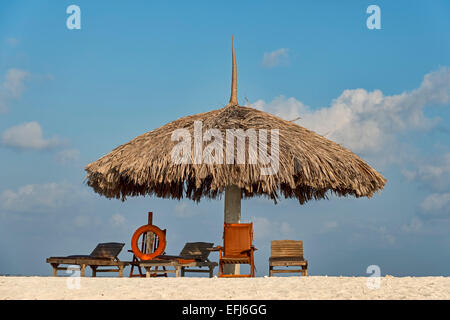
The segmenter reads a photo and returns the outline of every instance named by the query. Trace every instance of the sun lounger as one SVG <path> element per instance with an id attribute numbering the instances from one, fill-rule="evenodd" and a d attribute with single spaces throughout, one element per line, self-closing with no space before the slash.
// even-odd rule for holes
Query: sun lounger
<path id="1" fill-rule="evenodd" d="M 209 273 L 209 277 L 212 278 L 214 269 L 219 264 L 216 262 L 211 262 L 208 257 L 212 250 L 214 245 L 213 243 L 199 242 L 192 242 L 186 243 L 180 254 L 180 256 L 195 260 L 195 265 L 181 266 L 181 276 L 185 276 L 185 272 Z M 202 269 L 202 267 L 206 267 L 206 269 Z"/>
<path id="2" fill-rule="evenodd" d="M 275 273 L 287 273 L 300 272 L 303 276 L 307 276 L 308 274 L 307 268 L 308 264 L 307 260 L 304 259 L 303 254 L 303 242 L 299 240 L 271 240 L 271 255 L 269 259 L 269 276 L 271 276 Z M 275 270 L 274 267 L 282 267 L 280 266 L 291 267 L 301 267 L 301 269 L 279 269 Z"/>
<path id="3" fill-rule="evenodd" d="M 123 243 L 99 243 L 90 255 L 74 255 L 63 257 L 51 257 L 46 259 L 46 262 L 51 264 L 53 268 L 53 276 L 57 276 L 57 270 L 67 270 L 73 268 L 65 267 L 58 267 L 62 264 L 69 265 L 76 265 L 80 266 L 81 272 L 81 276 L 85 277 L 85 269 L 88 265 L 92 270 L 92 276 L 96 277 L 97 272 L 119 272 L 119 277 L 123 277 L 123 269 L 130 263 L 121 261 L 117 257 L 125 244 Z M 111 269 L 97 269 L 100 267 L 118 267 Z"/>
<path id="4" fill-rule="evenodd" d="M 208 257 L 213 247 L 213 243 L 199 242 L 193 242 L 191 243 L 186 243 L 179 256 L 165 255 L 161 255 L 151 260 L 137 262 L 138 266 L 145 268 L 147 277 L 161 273 L 163 274 L 168 273 L 175 273 L 177 277 L 184 277 L 186 272 L 200 272 L 209 273 L 209 277 L 213 278 L 213 273 L 214 269 L 218 264 L 209 260 Z M 167 269 L 167 267 L 174 267 L 174 270 Z M 162 270 L 157 268 L 162 267 Z M 201 267 L 207 267 L 204 269 Z"/>

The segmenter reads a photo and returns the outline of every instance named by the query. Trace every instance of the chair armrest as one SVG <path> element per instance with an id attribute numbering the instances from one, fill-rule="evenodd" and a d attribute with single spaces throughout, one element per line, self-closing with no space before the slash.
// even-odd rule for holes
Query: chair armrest
<path id="1" fill-rule="evenodd" d="M 255 247 L 253 246 L 252 245 L 250 249 L 247 249 L 240 252 L 242 253 L 248 253 L 252 251 L 259 250 Z"/>
<path id="2" fill-rule="evenodd" d="M 218 246 L 211 248 L 207 248 L 207 250 L 212 252 L 215 251 L 222 251 L 223 249 L 223 247 L 219 246 Z"/>

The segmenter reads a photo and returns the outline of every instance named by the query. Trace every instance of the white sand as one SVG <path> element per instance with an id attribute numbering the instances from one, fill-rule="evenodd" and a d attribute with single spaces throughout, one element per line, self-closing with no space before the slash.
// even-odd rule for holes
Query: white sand
<path id="1" fill-rule="evenodd" d="M 69 289 L 67 285 L 75 285 L 74 278 L 60 277 L 20 277 L 0 276 L 0 299 L 149 299 L 450 299 L 450 277 L 380 277 L 380 289 L 370 289 L 367 285 L 368 277 L 332 277 L 320 276 L 298 277 L 284 277 L 241 279 L 197 278 L 193 277 L 177 278 L 79 278 L 80 289 Z"/>

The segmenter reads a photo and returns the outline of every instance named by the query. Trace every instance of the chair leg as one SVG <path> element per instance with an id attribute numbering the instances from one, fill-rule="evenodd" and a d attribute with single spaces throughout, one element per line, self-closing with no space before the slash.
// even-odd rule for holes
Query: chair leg
<path id="1" fill-rule="evenodd" d="M 92 277 L 96 277 L 96 274 L 97 266 L 90 266 L 90 267 L 92 270 Z"/>
<path id="2" fill-rule="evenodd" d="M 129 277 L 136 277 L 140 276 L 141 277 L 145 277 L 145 276 L 142 271 L 142 268 L 136 263 L 138 263 L 138 259 L 133 254 L 133 257 L 130 270 Z M 135 274 L 137 275 L 134 274 L 134 269 L 135 267 L 138 271 L 139 275 Z"/>
<path id="3" fill-rule="evenodd" d="M 209 278 L 212 278 L 213 277 L 213 273 L 214 267 L 211 267 L 210 265 L 209 270 Z"/>
<path id="4" fill-rule="evenodd" d="M 87 265 L 83 264 L 81 266 L 81 277 L 85 277 L 85 272 L 86 266 Z"/>
<path id="5" fill-rule="evenodd" d="M 181 277 L 185 277 L 185 267 L 181 267 Z"/>
<path id="6" fill-rule="evenodd" d="M 308 276 L 308 272 L 306 267 L 302 267 L 302 275 L 304 276 Z"/>
<path id="7" fill-rule="evenodd" d="M 60 264 L 53 263 L 51 264 L 53 268 L 53 276 L 56 277 L 57 275 L 57 270 L 58 272 L 57 268 L 59 265 Z"/>
<path id="8" fill-rule="evenodd" d="M 269 266 L 269 277 L 272 277 L 273 275 L 273 266 Z"/>
<path id="9" fill-rule="evenodd" d="M 118 266 L 119 270 L 118 269 L 119 277 L 123 277 L 123 272 L 124 266 Z"/>

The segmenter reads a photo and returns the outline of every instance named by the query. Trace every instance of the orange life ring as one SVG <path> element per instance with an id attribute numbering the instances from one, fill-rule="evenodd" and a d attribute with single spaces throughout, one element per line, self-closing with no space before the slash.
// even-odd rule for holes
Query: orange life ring
<path id="1" fill-rule="evenodd" d="M 143 225 L 135 231 L 132 237 L 131 243 L 131 247 L 133 252 L 135 256 L 142 260 L 150 260 L 164 253 L 166 245 L 166 241 L 164 233 L 161 229 L 154 225 Z M 158 236 L 159 241 L 159 245 L 153 253 L 147 254 L 143 253 L 139 248 L 138 242 L 139 238 L 142 234 L 147 232 L 152 232 Z"/>

